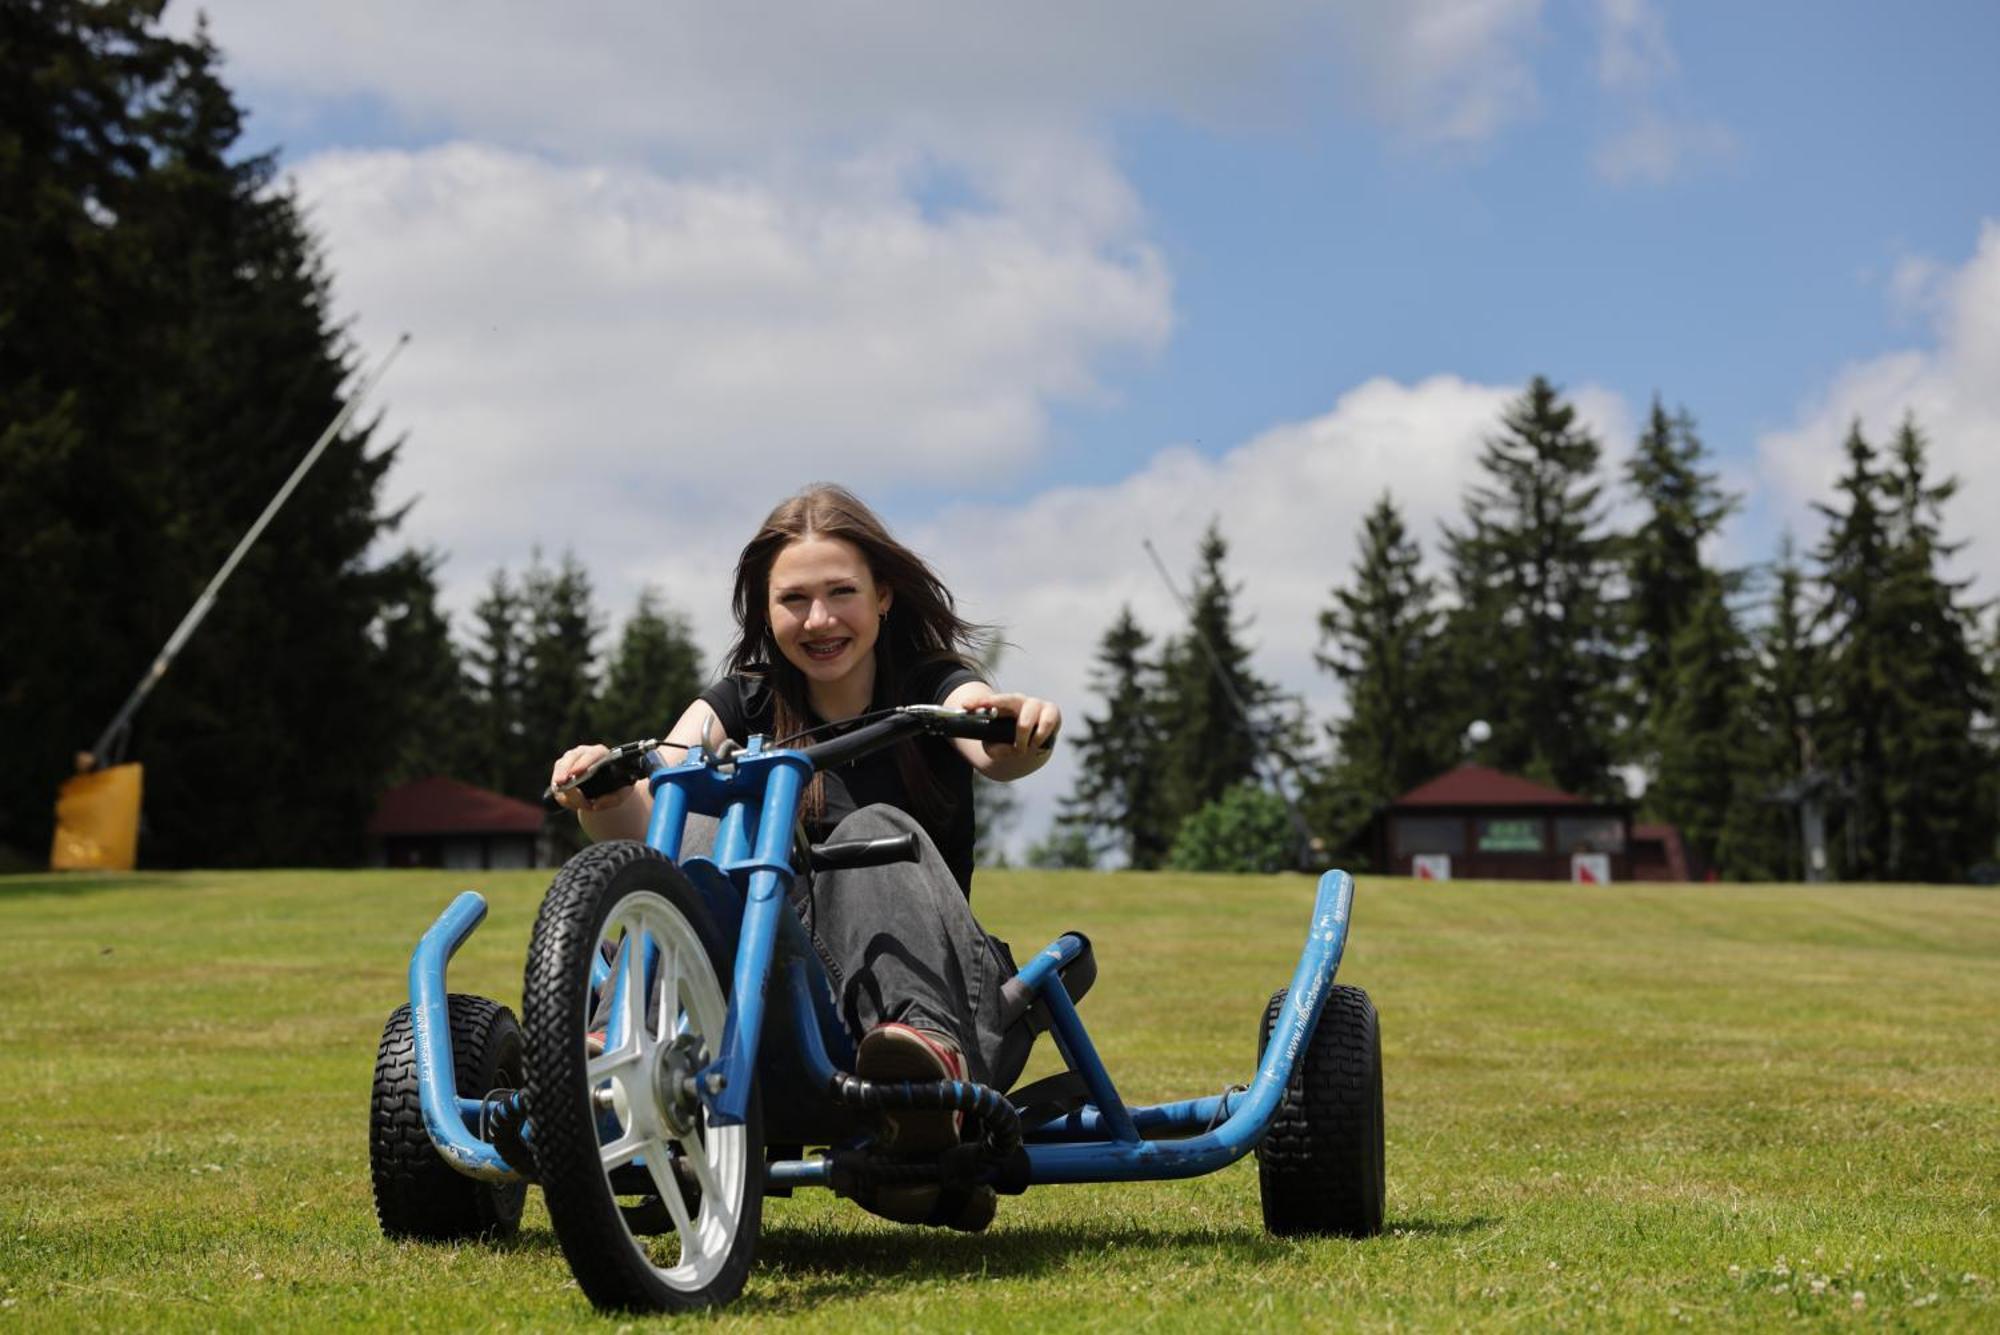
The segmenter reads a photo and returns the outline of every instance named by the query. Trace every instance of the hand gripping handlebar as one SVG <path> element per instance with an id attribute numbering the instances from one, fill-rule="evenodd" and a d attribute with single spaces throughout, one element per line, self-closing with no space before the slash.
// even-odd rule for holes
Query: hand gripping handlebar
<path id="1" fill-rule="evenodd" d="M 931 705 L 901 707 L 836 737 L 801 749 L 819 770 L 847 763 L 906 736 L 923 733 L 1001 744 L 1014 742 L 1017 730 L 1015 716 L 979 710 L 963 710 Z M 660 763 L 654 753 L 666 743 L 659 739 L 645 739 L 616 746 L 583 772 L 560 785 L 560 791 L 581 791 L 585 797 L 598 798 L 647 778 Z M 560 810 L 555 786 L 545 789 L 541 801 L 546 810 Z"/>

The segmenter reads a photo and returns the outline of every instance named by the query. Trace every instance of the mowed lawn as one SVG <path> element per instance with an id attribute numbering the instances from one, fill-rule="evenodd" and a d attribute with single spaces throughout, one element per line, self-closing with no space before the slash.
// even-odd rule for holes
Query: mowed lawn
<path id="1" fill-rule="evenodd" d="M 930 1329 L 1764 1327 L 1786 1324 L 2000 1330 L 2000 892 L 1913 887 L 1578 887 L 1362 880 L 1341 980 L 1367 987 L 1382 1013 L 1387 1090 L 1389 1232 L 1373 1241 L 1273 1241 L 1262 1232 L 1253 1160 L 1194 1182 L 1041 1189 L 1007 1200 L 991 1233 L 973 1237 L 888 1226 L 821 1192 L 769 1203 L 757 1270 L 718 1326 Z M 596 1324 L 532 1196 L 521 1238 L 501 1248 L 390 1244 L 375 1230 L 365 1125 L 373 1052 L 416 937 L 457 889 L 484 889 L 494 910 L 453 966 L 452 985 L 514 1004 L 543 874 L 269 872 L 0 880 L 0 1328 L 306 1328 L 541 1329 Z M 998 872 L 981 874 L 977 902 L 990 925 L 1024 951 L 1073 926 L 1096 940 L 1102 974 L 1082 1010 L 1128 1099 L 1210 1094 L 1249 1075 L 1264 1000 L 1292 971 L 1312 897 L 1308 879 Z"/>

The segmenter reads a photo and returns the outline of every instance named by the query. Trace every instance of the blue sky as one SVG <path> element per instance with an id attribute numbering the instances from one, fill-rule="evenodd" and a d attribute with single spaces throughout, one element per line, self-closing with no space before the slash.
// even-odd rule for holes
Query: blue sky
<path id="1" fill-rule="evenodd" d="M 975 614 L 1008 625 L 1018 683 L 1081 707 L 1089 650 L 1122 601 L 1161 631 L 1175 619 L 1139 540 L 1184 566 L 1209 516 L 1231 537 L 1262 668 L 1324 713 L 1337 701 L 1311 663 L 1314 614 L 1350 562 L 1360 512 L 1391 489 L 1426 538 L 1457 509 L 1482 432 L 1532 373 L 1569 387 L 1615 461 L 1654 392 L 1691 410 L 1746 506 L 1721 547 L 1729 561 L 1768 560 L 1786 526 L 1807 540 L 1848 419 L 1882 433 L 1913 408 L 1965 488 L 1950 520 L 1968 536 L 2000 502 L 2000 174 L 1994 171 L 2000 5 L 1662 4 L 1649 0 L 1243 0 L 1162 8 L 1134 0 L 1079 6 L 609 4 L 585 9 L 225 0 L 207 7 L 257 146 L 277 145 L 328 248 L 338 302 L 364 352 L 415 336 L 382 392 L 387 428 L 405 439 L 390 491 L 417 499 L 405 536 L 448 552 L 447 596 L 464 608 L 494 566 L 569 546 L 619 613 L 647 582 L 662 587 L 714 649 L 726 637 L 725 576 L 738 544 L 771 502 L 813 476 L 849 480 L 938 562 Z M 1989 593 L 2000 585 L 2000 543 L 1961 558 Z"/>

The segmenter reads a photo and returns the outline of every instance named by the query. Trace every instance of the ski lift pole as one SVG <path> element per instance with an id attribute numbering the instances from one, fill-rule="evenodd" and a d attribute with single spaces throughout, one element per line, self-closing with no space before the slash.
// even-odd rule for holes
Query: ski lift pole
<path id="1" fill-rule="evenodd" d="M 1175 582 L 1150 539 L 1142 538 L 1142 544 L 1166 586 L 1186 615 L 1194 638 L 1207 660 L 1214 676 L 1241 722 L 1251 743 L 1254 760 L 1259 776 L 1269 783 L 1284 804 L 1297 841 L 1296 862 L 1301 870 L 1311 870 L 1313 837 L 1300 809 L 1282 780 L 1284 768 L 1280 765 L 1275 773 L 1266 771 L 1266 756 L 1262 738 L 1246 704 L 1236 690 L 1216 650 L 1194 618 L 1192 605 Z"/>
<path id="2" fill-rule="evenodd" d="M 168 639 L 141 680 L 94 745 L 89 755 L 91 769 L 103 767 L 113 747 L 120 746 L 135 714 L 213 606 L 221 588 L 324 451 L 339 434 L 409 340 L 409 334 L 404 332 L 371 373 L 361 382 L 232 551 Z"/>

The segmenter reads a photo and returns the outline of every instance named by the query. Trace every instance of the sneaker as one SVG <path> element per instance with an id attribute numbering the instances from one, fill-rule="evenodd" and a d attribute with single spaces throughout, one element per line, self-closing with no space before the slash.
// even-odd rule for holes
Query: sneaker
<path id="1" fill-rule="evenodd" d="M 857 1051 L 856 1074 L 865 1081 L 927 1083 L 965 1079 L 964 1056 L 954 1041 L 942 1034 L 892 1022 L 878 1026 L 863 1037 Z M 910 1155 L 935 1155 L 958 1144 L 963 1116 L 955 1111 L 906 1109 L 884 1112 L 881 1147 Z M 941 1187 L 933 1183 L 882 1187 L 859 1201 L 874 1214 L 899 1222 L 922 1224 L 934 1222 L 940 1206 Z"/>
<path id="2" fill-rule="evenodd" d="M 956 1043 L 947 1036 L 893 1022 L 880 1025 L 865 1035 L 858 1047 L 856 1074 L 865 1081 L 927 1083 L 965 1079 L 965 1060 Z M 882 1145 L 909 1154 L 935 1154 L 958 1144 L 963 1114 L 941 1109 L 902 1109 L 883 1113 L 886 1128 Z"/>

